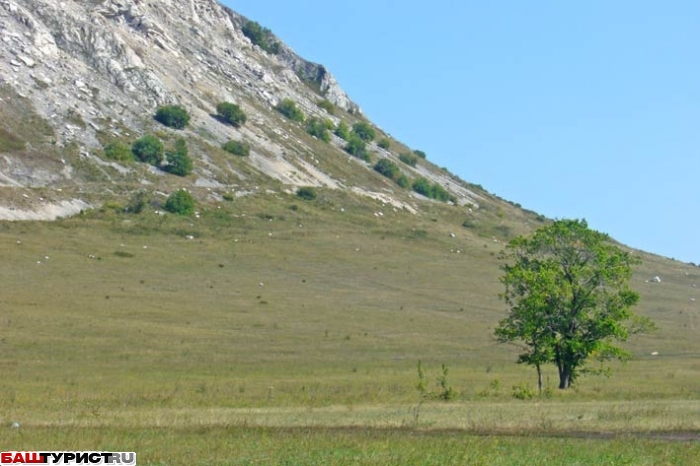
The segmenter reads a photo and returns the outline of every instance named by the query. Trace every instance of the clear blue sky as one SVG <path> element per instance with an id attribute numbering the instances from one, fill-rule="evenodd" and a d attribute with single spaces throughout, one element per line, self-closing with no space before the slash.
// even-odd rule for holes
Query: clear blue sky
<path id="1" fill-rule="evenodd" d="M 373 122 L 409 146 L 425 151 L 431 161 L 498 195 L 553 218 L 586 218 L 590 225 L 630 246 L 685 261 L 700 262 L 700 1 L 469 1 L 362 0 L 344 1 L 312 0 L 223 0 L 227 6 L 270 29 L 304 58 L 324 64 Z"/>

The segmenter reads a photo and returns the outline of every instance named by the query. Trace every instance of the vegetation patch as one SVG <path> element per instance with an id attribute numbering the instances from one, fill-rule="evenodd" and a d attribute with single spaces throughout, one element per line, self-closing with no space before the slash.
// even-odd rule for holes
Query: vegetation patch
<path id="1" fill-rule="evenodd" d="M 223 150 L 231 154 L 239 156 L 245 157 L 249 156 L 250 150 L 250 146 L 247 142 L 232 140 L 230 140 L 222 145 Z"/>
<path id="2" fill-rule="evenodd" d="M 188 191 L 182 190 L 178 190 L 171 194 L 167 199 L 164 205 L 164 209 L 167 211 L 178 215 L 189 216 L 194 214 L 196 204 L 193 196 Z"/>
<path id="3" fill-rule="evenodd" d="M 296 195 L 298 197 L 302 199 L 310 201 L 316 199 L 318 195 L 317 194 L 316 190 L 312 187 L 302 187 L 297 190 Z"/>
<path id="4" fill-rule="evenodd" d="M 253 44 L 258 46 L 265 51 L 271 54 L 278 54 L 280 51 L 280 43 L 274 39 L 271 31 L 267 28 L 262 27 L 260 24 L 254 21 L 247 21 L 244 25 L 242 29 L 243 34 L 249 39 L 250 39 Z"/>
<path id="5" fill-rule="evenodd" d="M 4 129 L 0 127 L 0 152 L 12 152 L 24 150 L 25 146 L 25 142 L 18 137 Z"/>
<path id="6" fill-rule="evenodd" d="M 307 120 L 306 125 L 306 129 L 307 133 L 325 142 L 329 142 L 331 139 L 331 135 L 328 126 L 329 126 L 327 122 L 321 119 L 316 117 L 312 117 Z"/>
<path id="7" fill-rule="evenodd" d="M 439 200 L 445 202 L 456 202 L 456 198 L 438 183 L 431 183 L 426 179 L 422 177 L 418 177 L 412 184 L 412 189 L 416 192 L 429 198 Z"/>
<path id="8" fill-rule="evenodd" d="M 216 106 L 217 113 L 217 117 L 221 120 L 235 127 L 240 127 L 247 121 L 247 117 L 244 111 L 236 104 L 228 102 L 221 102 Z"/>
<path id="9" fill-rule="evenodd" d="M 166 152 L 167 165 L 165 165 L 164 170 L 169 173 L 183 177 L 189 175 L 193 169 L 193 161 L 189 156 L 187 146 L 185 140 L 182 138 L 178 138 L 175 143 L 175 147 L 173 149 Z"/>
<path id="10" fill-rule="evenodd" d="M 190 118 L 188 111 L 184 107 L 177 105 L 166 105 L 158 108 L 156 113 L 154 119 L 165 126 L 177 129 L 183 129 L 188 125 Z"/>
<path id="11" fill-rule="evenodd" d="M 106 158 L 112 160 L 123 162 L 128 162 L 134 160 L 134 154 L 131 148 L 126 144 L 120 141 L 112 141 L 105 145 L 103 150 Z"/>
<path id="12" fill-rule="evenodd" d="M 295 102 L 292 99 L 286 98 L 279 102 L 275 109 L 287 118 L 293 121 L 299 122 L 303 122 L 305 118 L 303 113 L 297 106 Z"/>
<path id="13" fill-rule="evenodd" d="M 159 138 L 154 135 L 147 134 L 135 141 L 132 145 L 132 152 L 136 159 L 142 162 L 158 167 L 163 162 L 164 152 L 164 147 Z"/>

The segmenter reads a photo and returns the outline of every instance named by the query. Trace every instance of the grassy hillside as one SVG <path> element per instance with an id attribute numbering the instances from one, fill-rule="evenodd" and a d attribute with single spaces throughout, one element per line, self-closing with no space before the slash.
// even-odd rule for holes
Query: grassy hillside
<path id="1" fill-rule="evenodd" d="M 319 200 L 308 202 L 287 194 L 261 193 L 205 206 L 197 219 L 145 212 L 134 216 L 108 208 L 52 223 L 0 223 L 0 289 L 1 365 L 4 369 L 0 406 L 1 423 L 21 422 L 11 448 L 133 448 L 154 464 L 184 464 L 209 445 L 233 437 L 267 438 L 281 453 L 302 434 L 294 429 L 311 425 L 320 450 L 345 442 L 361 442 L 360 456 L 373 444 L 358 440 L 372 431 L 324 431 L 334 427 L 401 428 L 377 434 L 387 442 L 411 443 L 416 432 L 455 429 L 463 433 L 441 436 L 438 445 L 447 445 L 470 433 L 588 435 L 597 432 L 698 432 L 698 313 L 693 302 L 700 276 L 698 268 L 646 254 L 632 282 L 643 298 L 637 311 L 654 319 L 661 328 L 654 334 L 637 338 L 627 345 L 635 357 L 625 365 L 613 364 L 613 377 L 586 376 L 569 392 L 553 390 L 549 398 L 524 401 L 513 397 L 514 393 L 535 389 L 534 370 L 514 364 L 518 348 L 496 344 L 491 330 L 506 310 L 500 300 L 498 252 L 504 242 L 491 234 L 497 215 L 483 213 L 478 227 L 463 225 L 467 210 L 429 202 L 418 215 L 339 191 L 322 191 Z M 437 394 L 442 363 L 449 368 L 448 383 L 459 395 L 449 403 L 420 399 L 417 363 L 421 360 L 431 391 Z M 504 214 L 500 231 L 523 232 L 538 226 L 535 219 Z M 251 464 L 225 460 L 224 452 L 211 457 L 215 464 Z M 698 448 L 679 443 L 675 454 L 689 455 Z M 239 440 L 252 459 L 257 452 L 245 440 Z M 547 368 L 552 386 L 556 386 L 555 368 Z M 509 439 L 506 449 L 519 449 L 517 439 Z M 261 430 L 241 431 L 237 426 L 260 426 Z M 164 448 L 191 449 L 166 455 Z M 488 452 L 494 446 L 472 438 Z M 205 442 L 195 432 L 212 432 Z M 658 274 L 661 284 L 646 281 Z M 430 436 L 415 441 L 433 444 Z M 314 464 L 309 456 L 298 464 Z M 611 447 L 596 443 L 602 453 Z"/>

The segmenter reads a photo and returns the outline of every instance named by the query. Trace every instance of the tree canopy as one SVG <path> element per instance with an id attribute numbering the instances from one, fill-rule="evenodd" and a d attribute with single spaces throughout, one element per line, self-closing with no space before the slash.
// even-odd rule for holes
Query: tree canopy
<path id="1" fill-rule="evenodd" d="M 542 387 L 542 366 L 551 362 L 557 366 L 561 389 L 568 389 L 588 360 L 592 358 L 602 361 L 614 358 L 623 359 L 630 355 L 614 343 L 626 341 L 630 335 L 651 330 L 654 326 L 650 319 L 635 315 L 630 309 L 639 301 L 639 295 L 628 286 L 634 264 L 640 260 L 611 243 L 607 235 L 588 228 L 586 220 L 559 220 L 538 230 L 531 237 L 518 237 L 509 242 L 503 254 L 508 263 L 503 266 L 504 274 L 501 278 L 506 290 L 501 296 L 510 309 L 507 317 L 501 321 L 494 331 L 500 342 L 520 342 L 524 346 L 517 362 L 536 366 L 540 391 Z"/>

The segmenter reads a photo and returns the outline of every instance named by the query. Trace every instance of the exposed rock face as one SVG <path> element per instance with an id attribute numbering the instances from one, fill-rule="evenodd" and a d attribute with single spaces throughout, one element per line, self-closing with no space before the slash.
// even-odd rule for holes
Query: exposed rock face
<path id="1" fill-rule="evenodd" d="M 97 175 L 106 180 L 130 174 L 133 170 L 101 159 L 94 154 L 104 145 L 105 135 L 131 139 L 153 128 L 152 114 L 157 106 L 173 102 L 185 106 L 192 116 L 188 137 L 217 147 L 232 137 L 251 142 L 252 150 L 248 165 L 286 185 L 345 187 L 338 175 L 320 170 L 309 141 L 302 141 L 280 123 L 280 116 L 271 108 L 284 98 L 292 98 L 307 115 L 339 120 L 317 106 L 319 99 L 327 99 L 339 108 L 358 114 L 359 110 L 324 66 L 306 61 L 282 43 L 278 55 L 267 54 L 241 33 L 247 19 L 213 0 L 0 0 L 0 93 L 5 89 L 31 103 L 35 112 L 49 123 L 55 133 L 46 140 L 57 148 L 76 147 L 74 160 L 46 152 L 44 163 L 23 161 L 14 154 L 4 154 L 0 169 L 0 186 L 54 186 L 75 178 L 73 166 L 79 163 L 92 164 Z M 202 151 L 195 170 L 199 186 L 223 186 L 231 179 L 244 180 L 246 175 L 228 165 L 214 161 Z M 249 116 L 245 127 L 234 129 L 211 118 L 217 102 L 230 101 L 240 104 Z M 330 146 L 341 157 L 348 157 L 342 150 L 343 141 L 336 138 Z"/>

